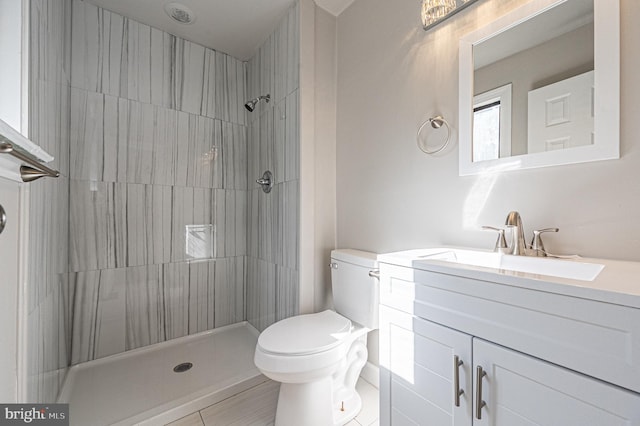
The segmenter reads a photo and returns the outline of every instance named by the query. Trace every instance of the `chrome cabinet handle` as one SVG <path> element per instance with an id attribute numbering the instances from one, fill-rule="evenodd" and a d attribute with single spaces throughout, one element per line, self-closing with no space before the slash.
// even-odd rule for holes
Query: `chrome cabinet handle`
<path id="1" fill-rule="evenodd" d="M 0 207 L 0 234 L 2 233 L 6 225 L 7 219 L 6 214 L 4 209 L 1 204 Z"/>
<path id="2" fill-rule="evenodd" d="M 475 407 L 476 411 L 475 415 L 477 420 L 481 420 L 482 408 L 486 406 L 486 402 L 482 398 L 482 381 L 483 377 L 485 377 L 487 373 L 483 369 L 479 364 L 476 368 L 476 396 Z"/>
<path id="3" fill-rule="evenodd" d="M 459 359 L 458 355 L 454 355 L 454 360 L 453 364 L 454 372 L 454 401 L 455 407 L 460 407 L 460 396 L 464 394 L 464 390 L 460 388 L 459 368 L 463 365 L 463 361 Z"/>

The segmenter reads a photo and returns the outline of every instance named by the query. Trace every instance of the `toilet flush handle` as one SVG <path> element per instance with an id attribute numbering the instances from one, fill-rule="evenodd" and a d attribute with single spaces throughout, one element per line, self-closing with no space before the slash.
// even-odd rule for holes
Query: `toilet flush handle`
<path id="1" fill-rule="evenodd" d="M 332 262 L 328 265 L 330 269 L 338 269 L 338 264 L 336 262 Z"/>
<path id="2" fill-rule="evenodd" d="M 373 270 L 369 271 L 369 275 L 370 277 L 379 279 L 380 277 L 380 270 L 378 269 Z"/>

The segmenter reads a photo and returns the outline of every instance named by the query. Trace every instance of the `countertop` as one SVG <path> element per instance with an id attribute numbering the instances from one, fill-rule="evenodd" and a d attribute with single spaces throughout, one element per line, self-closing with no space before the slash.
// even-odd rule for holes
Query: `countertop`
<path id="1" fill-rule="evenodd" d="M 378 261 L 383 263 L 474 279 L 569 296 L 626 306 L 640 309 L 640 262 L 635 262 L 593 258 L 557 259 L 562 262 L 578 262 L 602 264 L 605 268 L 591 281 L 577 280 L 552 276 L 450 262 L 424 258 L 448 250 L 472 250 L 482 252 L 487 251 L 456 247 L 433 247 L 382 254 L 378 255 Z"/>

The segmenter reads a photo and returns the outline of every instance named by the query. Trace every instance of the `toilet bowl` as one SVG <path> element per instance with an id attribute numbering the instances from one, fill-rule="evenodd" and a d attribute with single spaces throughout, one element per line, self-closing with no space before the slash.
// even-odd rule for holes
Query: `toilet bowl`
<path id="1" fill-rule="evenodd" d="M 368 332 L 377 327 L 378 282 L 368 274 L 377 266 L 374 254 L 352 250 L 332 251 L 332 284 L 336 311 L 328 310 L 318 313 L 296 316 L 282 320 L 268 327 L 259 337 L 254 359 L 257 368 L 266 376 L 281 383 L 275 422 L 276 426 L 302 425 L 317 426 L 344 425 L 356 416 L 361 408 L 361 400 L 355 388 L 358 377 L 367 360 L 366 338 Z"/>

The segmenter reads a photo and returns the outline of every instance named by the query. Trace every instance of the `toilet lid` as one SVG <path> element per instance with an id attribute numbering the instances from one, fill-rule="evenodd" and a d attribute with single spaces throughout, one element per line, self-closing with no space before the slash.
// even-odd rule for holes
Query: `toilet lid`
<path id="1" fill-rule="evenodd" d="M 258 341 L 259 347 L 264 351 L 276 354 L 291 355 L 301 355 L 317 353 L 328 350 L 340 344 L 346 336 L 350 335 L 351 321 L 335 312 L 328 310 L 320 313 L 291 317 L 273 324 L 260 334 Z"/>

